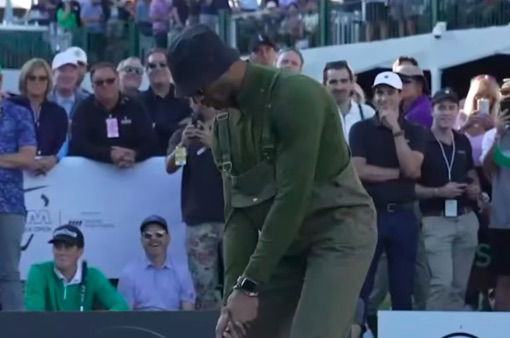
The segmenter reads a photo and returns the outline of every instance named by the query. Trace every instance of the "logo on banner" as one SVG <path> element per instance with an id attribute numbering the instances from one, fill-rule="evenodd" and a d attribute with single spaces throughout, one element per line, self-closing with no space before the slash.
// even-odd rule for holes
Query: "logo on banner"
<path id="1" fill-rule="evenodd" d="M 440 338 L 478 338 L 480 337 L 467 333 L 462 332 L 458 332 L 456 333 L 452 333 L 442 337 Z"/>
<path id="2" fill-rule="evenodd" d="M 27 228 L 26 231 L 34 233 L 41 232 L 50 232 L 52 228 L 53 224 L 51 214 L 48 208 L 50 204 L 50 198 L 46 194 L 42 193 L 40 194 L 39 199 L 41 203 L 41 207 L 37 209 L 31 209 L 27 210 L 27 219 L 26 224 Z M 36 187 L 28 188 L 24 190 L 25 194 L 37 191 L 45 188 L 48 186 L 38 186 Z"/>
<path id="3" fill-rule="evenodd" d="M 36 233 L 48 233 L 52 231 L 53 224 L 51 214 L 48 208 L 50 204 L 50 198 L 42 192 L 37 200 L 41 202 L 41 207 L 37 209 L 28 209 L 27 211 L 26 226 L 25 231 L 30 234 L 26 240 L 21 244 L 21 250 L 26 251 L 29 247 Z M 42 185 L 24 189 L 24 194 L 26 195 L 30 193 L 36 192 L 47 187 L 46 185 Z"/>

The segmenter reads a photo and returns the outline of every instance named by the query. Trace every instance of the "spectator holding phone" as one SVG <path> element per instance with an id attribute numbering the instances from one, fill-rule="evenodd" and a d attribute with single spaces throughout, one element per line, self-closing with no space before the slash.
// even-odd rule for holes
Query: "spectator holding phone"
<path id="1" fill-rule="evenodd" d="M 496 127 L 485 134 L 482 145 L 482 158 L 485 170 L 492 183 L 491 219 L 489 225 L 491 246 L 492 250 L 492 262 L 494 270 L 497 276 L 497 282 L 495 296 L 495 311 L 510 311 L 510 206 L 510 97 L 506 95 L 501 102 L 501 110 L 497 116 L 496 121 Z"/>
<path id="2" fill-rule="evenodd" d="M 197 293 L 196 309 L 219 309 L 221 304 L 221 296 L 218 291 L 220 271 L 219 247 L 223 234 L 224 223 L 223 206 L 223 193 L 221 176 L 214 162 L 211 150 L 213 135 L 214 109 L 199 105 L 190 100 L 193 111 L 191 122 L 174 132 L 169 142 L 167 162 L 167 173 L 173 173 L 182 167 L 181 204 L 183 218 L 187 226 L 187 237 L 186 244 L 190 269 Z M 182 159 L 177 158 L 179 150 L 186 153 Z"/>
<path id="3" fill-rule="evenodd" d="M 427 309 L 439 311 L 454 310 L 461 311 L 464 307 L 464 300 L 469 276 L 478 241 L 477 235 L 479 223 L 474 211 L 480 192 L 479 180 L 473 162 L 471 146 L 467 137 L 453 130 L 459 111 L 459 98 L 452 89 L 442 89 L 433 96 L 433 124 L 427 135 L 426 149 L 421 172 L 421 178 L 416 186 L 416 194 L 421 199 L 420 208 L 423 215 L 422 224 L 426 251 L 431 274 L 430 292 L 427 302 Z"/>
<path id="4" fill-rule="evenodd" d="M 459 120 L 461 127 L 460 132 L 465 133 L 472 145 L 474 162 L 476 167 L 481 167 L 482 164 L 480 159 L 482 148 L 482 140 L 486 132 L 494 127 L 494 120 L 499 110 L 499 100 L 500 102 L 499 86 L 494 77 L 487 75 L 478 75 L 472 79 L 467 97 L 465 102 L 463 115 L 459 116 Z"/>

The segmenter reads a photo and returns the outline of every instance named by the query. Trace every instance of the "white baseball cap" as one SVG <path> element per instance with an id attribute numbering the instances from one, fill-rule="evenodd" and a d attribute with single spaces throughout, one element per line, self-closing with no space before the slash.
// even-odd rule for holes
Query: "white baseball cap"
<path id="1" fill-rule="evenodd" d="M 385 72 L 379 73 L 376 77 L 373 84 L 373 88 L 379 85 L 387 85 L 396 89 L 401 90 L 402 90 L 403 86 L 402 80 L 401 80 L 400 76 L 393 72 L 387 71 Z"/>
<path id="2" fill-rule="evenodd" d="M 70 64 L 75 66 L 79 66 L 78 65 L 77 61 L 71 54 L 66 52 L 61 52 L 55 55 L 52 62 L 52 70 L 55 70 L 65 65 Z"/>
<path id="3" fill-rule="evenodd" d="M 76 47 L 69 47 L 65 52 L 69 53 L 72 57 L 76 59 L 77 62 L 82 62 L 80 63 L 88 64 L 87 54 L 86 53 L 82 48 L 78 47 L 74 46 Z"/>

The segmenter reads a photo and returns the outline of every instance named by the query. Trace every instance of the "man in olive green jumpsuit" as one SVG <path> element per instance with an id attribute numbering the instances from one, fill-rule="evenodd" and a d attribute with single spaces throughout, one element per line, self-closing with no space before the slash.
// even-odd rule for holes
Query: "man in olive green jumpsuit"
<path id="1" fill-rule="evenodd" d="M 236 51 L 224 45 L 217 35 L 204 26 L 198 25 L 188 29 L 175 38 L 169 48 L 169 64 L 178 96 L 187 96 L 220 110 L 228 109 L 229 113 L 220 113 L 217 117 L 215 132 L 215 158 L 223 174 L 226 221 L 224 239 L 225 273 L 225 306 L 218 322 L 216 337 L 283 338 L 348 338 L 356 303 L 376 245 L 375 211 L 371 200 L 363 188 L 350 162 L 350 153 L 344 139 L 335 102 L 319 83 L 303 75 L 276 70 L 241 61 Z"/>

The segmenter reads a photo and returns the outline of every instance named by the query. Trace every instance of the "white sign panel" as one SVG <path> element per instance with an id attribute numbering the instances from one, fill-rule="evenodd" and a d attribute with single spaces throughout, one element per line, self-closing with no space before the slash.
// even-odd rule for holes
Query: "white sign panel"
<path id="1" fill-rule="evenodd" d="M 26 231 L 21 244 L 23 249 L 20 267 L 23 280 L 32 264 L 52 259 L 52 246 L 47 243 L 54 229 L 58 226 L 69 223 L 79 226 L 84 233 L 85 241 L 85 257 L 90 265 L 98 267 L 110 278 L 117 278 L 126 264 L 140 257 L 143 253 L 140 242 L 140 224 L 145 217 L 154 214 L 162 216 L 168 221 L 172 238 L 169 252 L 179 262 L 187 265 L 184 243 L 185 228 L 181 221 L 180 196 L 181 176 L 180 172 L 172 175 L 165 173 L 164 158 L 153 158 L 137 165 L 131 169 L 118 169 L 112 165 L 99 163 L 84 159 L 84 158 L 64 158 L 47 176 L 33 176 L 27 173 L 24 180 L 27 215 Z"/>
<path id="2" fill-rule="evenodd" d="M 382 311 L 378 313 L 378 332 L 380 338 L 406 338 L 410 337 L 415 338 L 508 338 L 510 335 L 510 313 L 506 312 L 440 312 L 400 311 Z"/>

